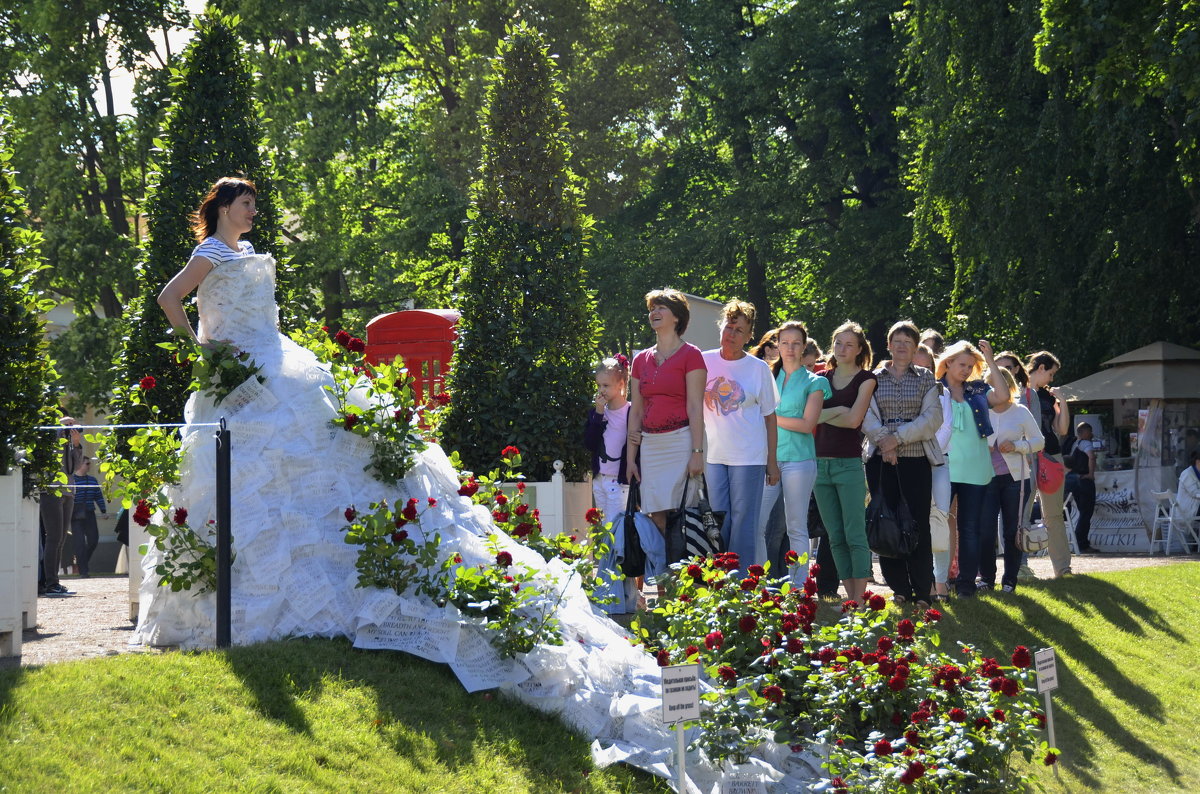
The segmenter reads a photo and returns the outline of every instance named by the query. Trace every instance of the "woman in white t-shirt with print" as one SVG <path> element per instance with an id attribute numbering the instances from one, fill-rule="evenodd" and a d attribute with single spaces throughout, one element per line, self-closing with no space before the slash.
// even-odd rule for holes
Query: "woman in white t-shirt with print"
<path id="1" fill-rule="evenodd" d="M 710 503 L 714 511 L 727 513 L 721 530 L 727 550 L 738 554 L 742 571 L 763 560 L 766 542 L 758 537 L 759 517 L 764 485 L 779 482 L 779 469 L 775 458 L 777 397 L 769 368 L 763 360 L 747 354 L 746 347 L 750 342 L 756 311 L 752 304 L 734 299 L 724 306 L 720 321 L 721 347 L 703 353 L 707 376 L 704 400 L 706 451 L 705 475 Z"/>

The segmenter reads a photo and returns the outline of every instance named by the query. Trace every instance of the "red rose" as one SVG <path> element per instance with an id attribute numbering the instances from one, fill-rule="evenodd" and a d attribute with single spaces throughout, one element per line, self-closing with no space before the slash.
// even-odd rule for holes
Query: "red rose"
<path id="1" fill-rule="evenodd" d="M 804 641 L 798 638 L 789 638 L 787 641 L 786 648 L 787 652 L 795 654 L 804 651 Z"/>
<path id="2" fill-rule="evenodd" d="M 813 563 L 809 568 L 809 575 L 815 578 L 819 576 L 821 570 L 821 566 L 817 563 Z"/>
<path id="3" fill-rule="evenodd" d="M 909 720 L 914 724 L 920 724 L 926 722 L 931 718 L 931 712 L 923 708 L 922 708 L 912 713 Z"/>
<path id="4" fill-rule="evenodd" d="M 985 730 L 992 727 L 992 721 L 986 717 L 980 717 L 975 720 L 975 728 L 979 730 Z"/>
<path id="5" fill-rule="evenodd" d="M 931 608 L 925 612 L 925 619 L 929 622 L 937 622 L 941 620 L 943 615 L 939 610 Z"/>
<path id="6" fill-rule="evenodd" d="M 588 509 L 585 514 L 585 520 L 589 523 L 594 525 L 600 523 L 602 515 L 600 511 L 594 507 Z"/>
<path id="7" fill-rule="evenodd" d="M 914 745 L 919 743 L 920 737 L 919 733 L 915 730 L 910 729 L 904 733 L 905 741 L 910 745 Z"/>
<path id="8" fill-rule="evenodd" d="M 874 743 L 873 750 L 876 756 L 885 756 L 893 753 L 893 748 L 890 742 L 886 739 L 880 739 Z"/>
<path id="9" fill-rule="evenodd" d="M 723 644 L 724 637 L 722 631 L 713 631 L 705 636 L 705 645 L 708 650 L 715 650 L 721 648 Z"/>
<path id="10" fill-rule="evenodd" d="M 1023 669 L 1031 666 L 1032 662 L 1032 657 L 1027 647 L 1023 646 L 1017 646 L 1012 655 L 1012 663 L 1015 667 Z"/>
<path id="11" fill-rule="evenodd" d="M 428 497 L 427 501 L 428 507 L 436 507 L 438 503 L 436 499 L 432 497 Z"/>
<path id="12" fill-rule="evenodd" d="M 513 530 L 512 534 L 517 537 L 524 537 L 530 535 L 534 528 L 533 524 L 526 522 L 522 522 Z"/>
<path id="13" fill-rule="evenodd" d="M 519 482 L 515 485 L 518 492 L 523 494 L 526 489 L 526 484 L 523 482 Z"/>
<path id="14" fill-rule="evenodd" d="M 506 551 L 500 551 L 496 557 L 496 563 L 498 566 L 507 568 L 512 565 L 513 560 L 511 554 Z"/>
<path id="15" fill-rule="evenodd" d="M 343 348 L 347 348 L 352 337 L 344 330 L 339 330 L 334 337 L 334 341 Z"/>
<path id="16" fill-rule="evenodd" d="M 877 647 L 879 651 L 885 653 L 891 650 L 894 646 L 894 642 L 891 637 L 885 635 L 880 637 L 877 642 Z"/>
<path id="17" fill-rule="evenodd" d="M 519 457 L 521 453 L 517 447 L 509 445 L 505 447 L 500 453 L 502 459 L 507 459 Z"/>
<path id="18" fill-rule="evenodd" d="M 1001 686 L 1001 693 L 1006 696 L 1011 697 L 1015 697 L 1020 693 L 1021 689 L 1020 685 L 1016 680 L 1009 678 L 1005 678 Z"/>
<path id="19" fill-rule="evenodd" d="M 733 682 L 737 679 L 737 674 L 733 667 L 727 665 L 723 665 L 718 668 L 718 673 L 725 682 Z"/>
<path id="20" fill-rule="evenodd" d="M 346 349 L 356 353 L 363 353 L 365 350 L 365 344 L 363 340 L 356 337 L 350 339 Z"/>
<path id="21" fill-rule="evenodd" d="M 816 594 L 818 589 L 816 581 L 810 576 L 804 581 L 803 589 L 806 596 L 811 597 Z"/>
<path id="22" fill-rule="evenodd" d="M 897 634 L 904 639 L 912 639 L 915 632 L 915 625 L 910 619 L 904 618 L 897 625 Z"/>
<path id="23" fill-rule="evenodd" d="M 685 650 L 685 658 L 689 658 L 699 653 L 699 648 L 694 645 L 689 645 Z"/>
<path id="24" fill-rule="evenodd" d="M 797 564 L 799 560 L 799 555 L 795 550 L 790 550 L 785 553 L 785 563 L 789 566 L 793 566 Z"/>
<path id="25" fill-rule="evenodd" d="M 187 509 L 182 507 L 175 510 L 173 518 L 173 522 L 178 525 L 182 525 L 187 523 L 188 513 Z"/>
<path id="26" fill-rule="evenodd" d="M 462 557 L 460 553 L 455 553 L 452 558 L 453 564 L 462 564 Z"/>
<path id="27" fill-rule="evenodd" d="M 754 577 L 761 577 L 765 575 L 765 570 L 762 565 L 754 564 L 747 569 L 749 574 Z"/>
<path id="28" fill-rule="evenodd" d="M 984 657 L 980 667 L 980 674 L 990 678 L 1001 675 L 1001 670 L 997 661 L 992 658 Z"/>
<path id="29" fill-rule="evenodd" d="M 947 715 L 949 719 L 953 722 L 961 723 L 966 721 L 967 717 L 967 713 L 963 709 L 956 707 L 950 709 Z"/>
<path id="30" fill-rule="evenodd" d="M 1048 752 L 1043 760 L 1044 765 L 1049 766 L 1053 765 L 1057 762 L 1059 755 L 1052 751 Z"/>
<path id="31" fill-rule="evenodd" d="M 896 692 L 903 690 L 907 685 L 907 678 L 897 674 L 888 679 L 888 685 L 889 689 Z"/>
<path id="32" fill-rule="evenodd" d="M 524 516 L 528 511 L 530 507 L 526 504 L 523 503 L 518 505 L 513 509 L 513 513 L 517 516 Z"/>
<path id="33" fill-rule="evenodd" d="M 140 500 L 137 504 L 132 518 L 134 522 L 143 527 L 148 526 L 150 522 L 152 513 L 149 503 L 145 500 Z"/>
<path id="34" fill-rule="evenodd" d="M 783 698 L 783 691 L 779 686 L 773 685 L 767 685 L 762 691 L 762 697 L 771 702 L 777 704 L 781 702 Z"/>
<path id="35" fill-rule="evenodd" d="M 817 654 L 820 661 L 824 664 L 828 664 L 834 661 L 837 656 L 837 652 L 831 647 L 827 646 L 820 649 Z"/>
<path id="36" fill-rule="evenodd" d="M 474 478 L 469 478 L 466 482 L 462 483 L 458 492 L 460 496 L 472 497 L 478 490 L 479 486 L 477 482 Z"/>
<path id="37" fill-rule="evenodd" d="M 1002 722 L 1006 721 L 1006 716 L 1005 712 L 1001 709 L 995 709 L 992 713 L 992 717 L 997 721 Z"/>
<path id="38" fill-rule="evenodd" d="M 343 420 L 345 430 L 351 430 L 358 422 L 358 416 L 354 414 L 347 414 Z"/>
<path id="39" fill-rule="evenodd" d="M 494 495 L 494 500 L 498 505 L 503 506 L 507 504 L 509 500 L 507 496 L 502 492 L 497 491 Z"/>
<path id="40" fill-rule="evenodd" d="M 1044 713 L 1034 713 L 1033 716 L 1038 725 L 1039 728 L 1044 728 L 1046 724 L 1046 719 Z"/>
<path id="41" fill-rule="evenodd" d="M 450 404 L 451 400 L 451 396 L 447 392 L 442 392 L 435 395 L 433 399 L 436 404 L 440 406 L 445 406 Z"/>
<path id="42" fill-rule="evenodd" d="M 415 504 L 409 503 L 402 511 L 402 516 L 408 521 L 412 522 L 418 520 L 418 513 Z"/>
<path id="43" fill-rule="evenodd" d="M 844 794 L 849 791 L 848 787 L 843 778 L 839 776 L 836 776 L 830 779 L 830 784 L 833 790 L 834 794 Z"/>
<path id="44" fill-rule="evenodd" d="M 156 379 L 152 376 L 144 376 L 139 382 L 140 389 L 147 390 L 152 389 L 156 387 Z"/>
<path id="45" fill-rule="evenodd" d="M 910 785 L 925 775 L 926 769 L 925 765 L 920 760 L 914 760 L 908 766 L 900 778 L 900 782 L 906 785 Z"/>
<path id="46" fill-rule="evenodd" d="M 758 583 L 757 578 L 744 578 L 740 583 L 740 588 L 744 591 L 751 591 L 755 589 Z"/>
<path id="47" fill-rule="evenodd" d="M 353 522 L 357 514 L 355 509 L 352 507 L 348 507 L 344 512 L 345 520 L 349 522 Z"/>
<path id="48" fill-rule="evenodd" d="M 510 514 L 506 511 L 501 511 L 497 510 L 492 512 L 493 520 L 497 523 L 505 523 L 510 519 Z"/>
<path id="49" fill-rule="evenodd" d="M 741 617 L 738 623 L 738 627 L 741 632 L 746 633 L 752 632 L 756 629 L 758 624 L 756 618 L 751 615 L 746 615 Z"/>
<path id="50" fill-rule="evenodd" d="M 670 655 L 668 649 L 661 649 L 656 654 L 658 666 L 663 667 L 670 665 Z"/>
<path id="51" fill-rule="evenodd" d="M 402 528 L 404 526 L 408 523 L 407 519 L 406 519 L 401 516 L 396 518 L 394 522 L 394 526 L 398 529 Z"/>
<path id="52" fill-rule="evenodd" d="M 407 538 L 408 534 L 406 531 L 401 530 L 401 531 L 392 532 L 391 537 L 393 544 L 398 545 Z"/>
<path id="53" fill-rule="evenodd" d="M 841 609 L 842 612 L 845 613 L 853 611 L 859 608 L 859 603 L 855 600 L 851 599 L 843 602 Z"/>
<path id="54" fill-rule="evenodd" d="M 413 410 L 405 408 L 406 409 L 399 409 L 394 412 L 394 418 L 397 422 L 404 423 L 408 423 L 411 419 Z"/>
<path id="55" fill-rule="evenodd" d="M 884 596 L 876 594 L 872 594 L 867 602 L 869 607 L 869 608 L 875 611 L 883 611 L 886 607 L 886 600 Z"/>

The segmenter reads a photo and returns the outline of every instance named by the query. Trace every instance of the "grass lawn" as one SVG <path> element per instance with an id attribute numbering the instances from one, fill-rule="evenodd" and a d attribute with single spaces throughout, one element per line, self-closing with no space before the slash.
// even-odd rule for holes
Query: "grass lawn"
<path id="1" fill-rule="evenodd" d="M 1050 580 L 1020 587 L 1015 595 L 994 594 L 967 601 L 950 601 L 941 624 L 942 648 L 953 648 L 958 640 L 975 644 L 988 655 L 995 655 L 1005 663 L 1014 645 L 1056 648 L 1060 686 L 1053 697 L 1057 743 L 1062 752 L 1059 781 L 1043 766 L 1040 776 L 1048 791 L 1158 792 L 1171 791 L 1200 791 L 1200 755 L 1196 753 L 1200 728 L 1200 664 L 1196 663 L 1200 630 L 1200 563 L 1187 562 L 1168 566 Z"/>
<path id="2" fill-rule="evenodd" d="M 668 791 L 664 782 L 625 768 L 592 770 L 588 744 L 538 712 L 484 693 L 466 694 L 446 667 L 397 653 L 356 651 L 344 641 L 296 640 L 219 652 L 130 655 L 0 672 L 0 791 L 160 791 L 619 792 Z M 1200 720 L 1200 668 L 1193 659 L 1194 638 L 1200 631 L 1200 563 L 1185 564 L 1049 581 L 1022 587 L 1016 596 L 996 595 L 948 604 L 941 628 L 944 649 L 961 639 L 1005 660 L 1015 644 L 1058 649 L 1060 687 L 1054 697 L 1061 782 L 1045 767 L 1039 771 L 1048 791 L 1158 792 L 1200 790 L 1200 762 L 1195 751 Z"/>
<path id="3" fill-rule="evenodd" d="M 669 790 L 661 781 L 625 767 L 593 770 L 589 742 L 568 733 L 559 722 L 524 706 L 484 693 L 467 694 L 447 667 L 398 653 L 354 650 L 346 641 L 294 640 L 218 652 L 129 655 L 0 672 L 0 791 L 28 792 L 151 791 L 174 792 L 229 791 L 276 792 L 320 791 L 423 792 L 635 792 Z"/>

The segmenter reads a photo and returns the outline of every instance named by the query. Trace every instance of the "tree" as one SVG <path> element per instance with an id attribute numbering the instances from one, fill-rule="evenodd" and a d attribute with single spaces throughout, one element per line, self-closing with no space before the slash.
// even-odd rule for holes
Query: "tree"
<path id="1" fill-rule="evenodd" d="M 39 257 L 40 234 L 28 227 L 28 214 L 9 165 L 12 155 L 8 142 L 8 121 L 0 118 L 0 473 L 5 473 L 17 460 L 17 450 L 25 450 L 27 462 L 24 471 L 25 490 L 28 495 L 32 484 L 51 476 L 55 467 L 55 438 L 53 434 L 36 430 L 36 426 L 56 424 L 58 419 L 52 387 L 57 377 L 53 365 L 47 354 L 42 315 L 53 307 L 53 303 L 37 286 L 37 277 L 44 266 Z"/>
<path id="2" fill-rule="evenodd" d="M 215 15 L 196 19 L 196 33 L 173 76 L 173 98 L 158 151 L 159 160 L 147 201 L 149 233 L 143 259 L 137 270 L 139 293 L 130 303 L 125 314 L 128 326 L 121 355 L 117 362 L 118 382 L 127 386 L 150 374 L 156 378 L 157 386 L 148 396 L 164 417 L 181 417 L 190 377 L 157 343 L 169 340 L 167 323 L 154 299 L 163 286 L 187 261 L 195 243 L 189 220 L 209 186 L 222 176 L 244 174 L 256 183 L 258 215 L 249 239 L 259 252 L 279 252 L 279 226 L 270 167 L 261 157 L 259 119 L 240 43 L 226 18 Z M 148 408 L 119 403 L 121 422 L 132 423 L 146 421 Z"/>
<path id="3" fill-rule="evenodd" d="M 571 474 L 582 474 L 585 457 L 577 436 L 585 418 L 597 332 L 594 303 L 585 286 L 584 244 L 590 221 L 585 215 L 569 162 L 568 135 L 555 68 L 540 33 L 522 23 L 501 44 L 488 81 L 483 116 L 483 158 L 478 182 L 473 187 L 463 276 L 458 285 L 459 341 L 452 365 L 449 386 L 453 400 L 441 430 L 447 446 L 460 452 L 468 466 L 485 471 L 497 463 L 502 447 L 516 445 L 529 461 L 528 473 L 536 479 L 549 479 L 555 458 L 565 461 Z"/>

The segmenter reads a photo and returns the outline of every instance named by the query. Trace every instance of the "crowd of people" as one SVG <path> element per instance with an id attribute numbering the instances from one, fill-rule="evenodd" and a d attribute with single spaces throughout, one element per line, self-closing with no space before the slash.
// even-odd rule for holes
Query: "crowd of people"
<path id="1" fill-rule="evenodd" d="M 605 360 L 596 371 L 596 403 L 589 415 L 585 443 L 592 452 L 595 504 L 610 520 L 626 509 L 630 482 L 639 482 L 640 508 L 664 532 L 668 511 L 690 502 L 700 480 L 715 513 L 723 514 L 722 539 L 743 565 L 769 563 L 778 575 L 787 549 L 822 559 L 821 591 L 860 601 L 874 575 L 865 508 L 870 499 L 883 500 L 894 509 L 904 504 L 915 521 L 917 542 L 908 556 L 879 556 L 881 574 L 897 602 L 925 606 L 953 595 L 968 598 L 997 587 L 1014 593 L 1025 556 L 1018 544 L 1018 528 L 1038 509 L 1049 533 L 1049 554 L 1055 577 L 1071 574 L 1071 554 L 1063 513 L 1064 489 L 1071 489 L 1080 508 L 1078 548 L 1088 551 L 1086 507 L 1094 504 L 1095 456 L 1086 430 L 1079 430 L 1066 478 L 1052 476 L 1064 463 L 1063 437 L 1069 436 L 1069 410 L 1052 384 L 1061 362 L 1050 352 L 1040 351 L 1023 358 L 1010 351 L 995 353 L 987 340 L 945 342 L 939 332 L 899 320 L 886 332 L 887 356 L 877 360 L 861 325 L 847 321 L 833 332 L 827 354 L 810 338 L 804 322 L 792 320 L 768 331 L 750 348 L 757 309 L 743 300 L 730 300 L 720 312 L 720 347 L 703 352 L 683 339 L 691 317 L 687 298 L 678 290 L 662 289 L 646 294 L 648 320 L 657 342 L 627 362 L 622 356 Z M 804 563 L 790 569 L 795 582 L 808 577 Z M 997 525 L 1003 566 L 997 571 Z"/>

